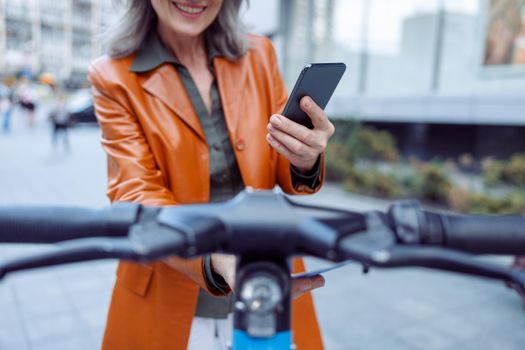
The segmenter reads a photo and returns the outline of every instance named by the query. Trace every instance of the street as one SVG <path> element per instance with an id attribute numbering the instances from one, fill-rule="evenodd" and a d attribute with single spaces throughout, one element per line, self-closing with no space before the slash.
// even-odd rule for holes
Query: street
<path id="1" fill-rule="evenodd" d="M 525 312 L 518 297 L 501 283 L 482 279 L 421 269 L 373 270 L 366 276 L 362 275 L 360 266 L 352 265 L 325 274 L 326 286 L 313 292 L 326 346 L 328 350 L 359 349 L 443 349 L 496 349 L 525 349 Z M 10 276 L 0 283 L 0 350 L 97 349 L 100 345 L 111 289 L 114 282 L 115 261 L 100 261 L 30 271 Z M 99 144 L 99 130 L 95 128 L 80 128 L 72 130 L 70 137 L 71 149 L 69 153 L 61 149 L 52 147 L 50 133 L 46 125 L 41 124 L 31 131 L 19 123 L 10 135 L 0 135 L 0 205 L 51 205 L 100 207 L 108 204 L 105 194 L 105 157 Z M 320 193 L 303 199 L 308 202 L 360 210 L 385 208 L 386 202 L 349 194 L 332 185 L 327 185 Z M 0 245 L 0 259 L 45 248 L 32 246 Z M 307 257 L 309 270 L 325 266 L 326 262 Z M 508 264 L 511 258 L 489 258 L 496 263 Z"/>

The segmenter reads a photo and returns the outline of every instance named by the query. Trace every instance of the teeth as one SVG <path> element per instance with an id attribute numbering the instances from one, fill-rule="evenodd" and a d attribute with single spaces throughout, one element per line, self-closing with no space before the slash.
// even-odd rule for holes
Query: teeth
<path id="1" fill-rule="evenodd" d="M 201 7 L 191 7 L 178 3 L 175 2 L 176 7 L 183 11 L 188 13 L 190 14 L 194 14 L 198 13 L 203 12 L 205 8 Z"/>

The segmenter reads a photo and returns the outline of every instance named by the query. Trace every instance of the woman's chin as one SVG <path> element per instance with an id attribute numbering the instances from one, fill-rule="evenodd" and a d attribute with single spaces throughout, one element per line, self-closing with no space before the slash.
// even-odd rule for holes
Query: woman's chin
<path id="1" fill-rule="evenodd" d="M 192 24 L 185 25 L 179 21 L 173 21 L 177 24 L 171 26 L 171 29 L 172 33 L 178 36 L 183 37 L 195 37 L 199 36 L 205 31 L 206 27 L 206 26 L 202 25 L 198 25 Z"/>
<path id="2" fill-rule="evenodd" d="M 179 35 L 186 36 L 198 36 L 203 33 L 210 24 L 206 17 L 202 17 L 197 20 L 190 20 L 184 17 L 179 14 L 173 14 L 169 20 L 169 26 L 171 31 Z"/>

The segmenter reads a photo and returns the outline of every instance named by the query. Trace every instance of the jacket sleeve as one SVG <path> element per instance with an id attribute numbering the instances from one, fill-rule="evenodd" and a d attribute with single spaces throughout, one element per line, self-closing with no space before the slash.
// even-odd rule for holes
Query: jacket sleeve
<path id="1" fill-rule="evenodd" d="M 322 154 L 317 164 L 319 170 L 316 170 L 318 178 L 314 180 L 299 176 L 293 176 L 292 170 L 289 160 L 284 156 L 278 153 L 277 156 L 277 180 L 279 185 L 285 193 L 297 195 L 304 194 L 311 194 L 319 191 L 324 181 L 325 173 L 325 156 Z M 288 97 L 285 84 L 279 70 L 276 54 L 270 40 L 267 40 L 270 60 L 271 78 L 276 106 L 274 113 L 282 113 Z"/>
<path id="2" fill-rule="evenodd" d="M 167 187 L 143 132 L 141 125 L 133 113 L 126 107 L 127 101 L 125 94 L 119 92 L 119 87 L 109 86 L 111 84 L 103 78 L 103 73 L 98 70 L 96 66 L 91 65 L 88 78 L 92 86 L 95 111 L 101 131 L 101 140 L 102 146 L 107 155 L 108 183 L 107 195 L 112 202 L 123 201 L 133 202 L 151 206 L 165 206 L 178 204 L 173 194 Z M 205 290 L 209 290 L 205 278 L 202 258 L 184 260 L 177 257 L 169 257 L 163 261 L 176 270 L 188 276 Z"/>

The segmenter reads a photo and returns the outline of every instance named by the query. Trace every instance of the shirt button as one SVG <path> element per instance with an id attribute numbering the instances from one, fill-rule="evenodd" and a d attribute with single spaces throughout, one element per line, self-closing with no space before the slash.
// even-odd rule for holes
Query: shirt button
<path id="1" fill-rule="evenodd" d="M 221 147 L 219 143 L 214 143 L 212 146 L 212 148 L 216 151 L 222 150 L 221 149 Z"/>
<path id="2" fill-rule="evenodd" d="M 235 147 L 237 151 L 243 151 L 245 147 L 245 143 L 243 139 L 240 139 L 235 142 Z"/>

